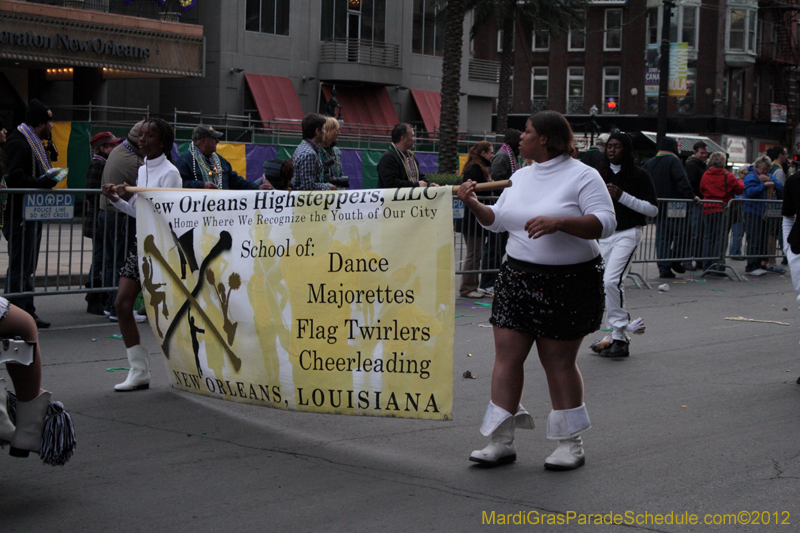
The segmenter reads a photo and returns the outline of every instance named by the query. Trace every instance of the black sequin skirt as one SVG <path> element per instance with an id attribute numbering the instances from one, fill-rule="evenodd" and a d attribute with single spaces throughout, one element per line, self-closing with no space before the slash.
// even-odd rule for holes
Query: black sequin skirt
<path id="1" fill-rule="evenodd" d="M 540 265 L 517 260 L 510 257 L 501 267 L 495 283 L 495 295 L 493 300 L 491 322 L 494 326 L 528 333 L 534 336 L 558 340 L 578 340 L 598 330 L 602 322 L 605 303 L 603 279 L 604 267 L 602 259 L 599 255 L 594 259 L 584 263 L 569 265 Z"/>
<path id="2" fill-rule="evenodd" d="M 134 280 L 140 283 L 140 276 L 138 264 L 138 249 L 136 245 L 134 245 L 132 250 L 128 256 L 125 263 L 120 270 L 119 275 L 121 277 L 126 277 Z"/>

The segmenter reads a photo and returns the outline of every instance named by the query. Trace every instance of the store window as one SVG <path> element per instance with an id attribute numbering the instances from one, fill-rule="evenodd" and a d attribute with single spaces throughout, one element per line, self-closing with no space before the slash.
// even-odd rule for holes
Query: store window
<path id="1" fill-rule="evenodd" d="M 576 17 L 578 19 L 572 23 L 568 35 L 568 51 L 585 51 L 585 39 L 586 33 L 585 12 L 580 12 Z"/>
<path id="2" fill-rule="evenodd" d="M 620 92 L 621 83 L 620 74 L 620 67 L 605 67 L 603 70 L 603 105 L 602 114 L 619 114 Z"/>
<path id="3" fill-rule="evenodd" d="M 358 39 L 369 41 L 384 42 L 386 25 L 386 0 L 322 0 L 321 21 L 321 40 L 344 39 Z"/>
<path id="4" fill-rule="evenodd" d="M 579 114 L 584 112 L 584 67 L 569 67 L 567 70 L 567 108 L 566 110 L 568 114 Z"/>
<path id="5" fill-rule="evenodd" d="M 549 87 L 549 73 L 547 67 L 532 67 L 531 100 L 532 112 L 535 112 L 548 109 L 549 107 L 548 97 Z"/>
<path id="6" fill-rule="evenodd" d="M 245 27 L 246 31 L 257 32 L 280 35 L 289 35 L 289 12 L 290 0 L 246 0 L 246 16 Z"/>
<path id="7" fill-rule="evenodd" d="M 418 54 L 442 56 L 444 51 L 444 46 L 445 24 L 444 17 L 437 17 L 438 8 L 436 0 L 414 0 L 413 7 L 412 48 L 412 52 Z"/>
<path id="8" fill-rule="evenodd" d="M 622 25 L 623 11 L 620 9 L 608 9 L 605 11 L 604 44 L 604 51 L 610 51 L 621 50 L 622 46 Z"/>

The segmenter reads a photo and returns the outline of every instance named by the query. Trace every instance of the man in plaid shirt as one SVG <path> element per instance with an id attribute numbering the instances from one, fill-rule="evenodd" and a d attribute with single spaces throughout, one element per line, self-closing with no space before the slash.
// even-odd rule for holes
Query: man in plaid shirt
<path id="1" fill-rule="evenodd" d="M 325 123 L 325 116 L 314 113 L 310 113 L 304 117 L 301 123 L 303 139 L 296 149 L 292 157 L 294 165 L 294 176 L 291 182 L 292 190 L 298 191 L 313 190 L 335 190 L 336 186 L 324 182 L 322 161 L 319 153 L 321 149 L 319 145 L 323 138 L 323 127 Z"/>

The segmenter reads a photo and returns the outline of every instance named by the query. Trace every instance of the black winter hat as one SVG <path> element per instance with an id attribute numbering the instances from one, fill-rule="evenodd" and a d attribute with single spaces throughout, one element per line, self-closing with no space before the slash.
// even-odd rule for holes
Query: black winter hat
<path id="1" fill-rule="evenodd" d="M 53 115 L 51 110 L 47 106 L 37 99 L 32 99 L 29 103 L 25 117 L 25 123 L 31 127 L 35 127 L 43 123 L 53 120 Z"/>
<path id="2" fill-rule="evenodd" d="M 659 149 L 662 151 L 666 151 L 671 152 L 677 155 L 679 153 L 677 141 L 676 139 L 671 137 L 665 136 L 662 140 Z"/>
<path id="3" fill-rule="evenodd" d="M 610 142 L 612 140 L 618 140 L 623 146 L 626 151 L 626 153 L 631 154 L 633 151 L 633 146 L 631 137 L 626 133 L 619 132 L 621 133 L 614 133 L 610 134 L 607 142 Z"/>

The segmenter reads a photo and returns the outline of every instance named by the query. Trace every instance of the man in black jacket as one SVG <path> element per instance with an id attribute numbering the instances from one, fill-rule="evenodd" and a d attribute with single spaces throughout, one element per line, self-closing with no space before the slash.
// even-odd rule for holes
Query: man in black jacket
<path id="1" fill-rule="evenodd" d="M 706 162 L 709 155 L 707 144 L 703 141 L 698 141 L 693 146 L 693 155 L 688 158 L 685 163 L 685 169 L 687 177 L 696 197 L 702 198 L 700 191 L 700 184 L 703 174 L 708 170 Z M 687 243 L 686 257 L 696 258 L 700 253 L 700 228 L 702 221 L 702 205 L 693 205 L 689 207 L 689 215 L 686 239 Z M 687 261 L 682 264 L 686 270 L 693 271 L 700 267 L 698 260 L 696 268 L 691 261 Z"/>
<path id="2" fill-rule="evenodd" d="M 670 137 L 664 137 L 661 143 L 659 152 L 642 167 L 652 176 L 658 199 L 692 199 L 699 202 L 689 182 L 683 165 L 677 155 L 678 151 L 677 141 Z M 686 271 L 678 260 L 684 252 L 681 248 L 681 243 L 685 229 L 688 209 L 683 209 L 687 203 L 680 202 L 675 205 L 675 209 L 661 209 L 656 220 L 656 239 L 657 257 L 662 260 L 657 263 L 661 278 L 675 278 L 673 271 L 682 274 Z"/>
<path id="3" fill-rule="evenodd" d="M 52 167 L 42 139 L 48 138 L 54 124 L 51 110 L 40 101 L 33 99 L 29 103 L 24 122 L 10 134 L 3 148 L 3 161 L 6 172 L 6 184 L 9 189 L 35 188 L 40 189 L 51 189 L 58 183 L 46 174 Z M 42 222 L 24 220 L 24 194 L 8 194 L 8 203 L 4 211 L 2 231 L 8 242 L 9 262 L 5 285 L 5 293 L 34 292 L 34 277 L 38 262 L 42 228 Z M 39 318 L 36 314 L 32 296 L 7 298 L 10 302 L 32 315 L 38 328 L 50 327 L 50 323 Z"/>
<path id="4" fill-rule="evenodd" d="M 90 280 L 86 286 L 95 288 L 103 286 L 103 259 L 104 253 L 102 232 L 98 230 L 99 195 L 87 197 L 83 236 L 93 240 L 92 263 L 90 273 Z M 114 136 L 111 132 L 107 131 L 95 134 L 90 140 L 90 146 L 93 153 L 92 160 L 87 170 L 86 189 L 101 189 L 103 172 L 109 155 L 122 140 Z M 108 294 L 93 292 L 86 295 L 88 314 L 103 315 Z"/>
<path id="5" fill-rule="evenodd" d="M 381 157 L 377 166 L 378 178 L 378 188 L 427 187 L 429 183 L 422 179 L 425 175 L 420 172 L 418 161 L 411 150 L 415 143 L 415 134 L 413 128 L 408 124 L 402 123 L 394 126 L 391 135 L 392 144 L 386 152 Z M 431 182 L 430 186 L 439 186 Z"/>

